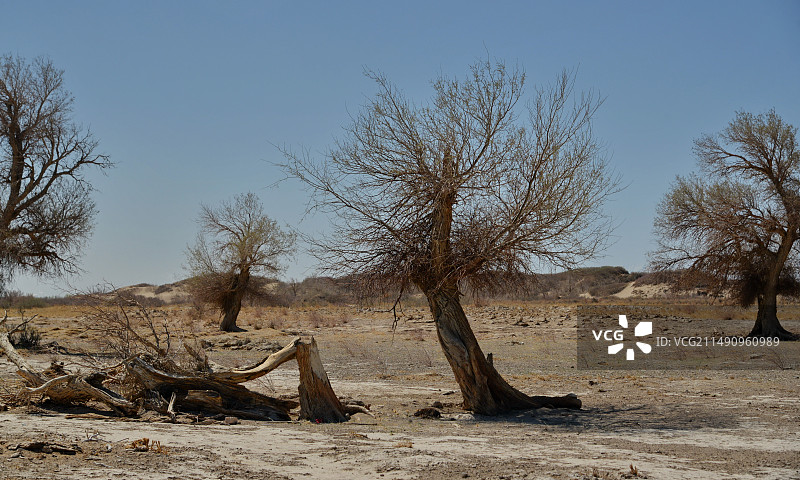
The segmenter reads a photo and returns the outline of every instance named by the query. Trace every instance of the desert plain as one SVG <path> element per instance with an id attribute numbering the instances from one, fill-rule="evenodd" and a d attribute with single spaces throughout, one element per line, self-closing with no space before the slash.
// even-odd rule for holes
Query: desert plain
<path id="1" fill-rule="evenodd" d="M 460 392 L 439 346 L 430 314 L 421 302 L 407 304 L 397 319 L 383 306 L 245 307 L 238 322 L 244 332 L 217 332 L 215 313 L 206 311 L 200 320 L 190 305 L 165 305 L 177 334 L 195 339 L 213 362 L 232 368 L 253 364 L 298 336 L 316 339 L 332 387 L 339 396 L 362 401 L 373 415 L 356 414 L 345 424 L 321 424 L 305 421 L 276 422 L 183 416 L 177 424 L 152 413 L 133 419 L 118 419 L 100 405 L 65 408 L 36 400 L 0 412 L 0 478 L 11 479 L 438 479 L 800 479 L 800 344 L 786 342 L 778 354 L 737 357 L 747 368 L 709 369 L 611 370 L 577 368 L 576 327 L 578 308 L 591 300 L 472 302 L 464 307 L 485 353 L 492 353 L 496 367 L 512 385 L 531 395 L 575 394 L 584 402 L 581 410 L 537 409 L 493 417 L 475 415 L 462 409 Z M 86 363 L 83 352 L 98 340 L 79 322 L 80 308 L 63 306 L 27 310 L 47 349 L 19 352 L 41 369 L 56 361 L 75 371 Z M 601 301 L 624 305 L 640 302 L 659 306 L 703 332 L 748 333 L 755 311 L 712 305 L 705 301 L 639 300 L 624 297 Z M 271 396 L 297 397 L 298 375 L 296 362 L 290 362 L 245 386 Z M 13 364 L 0 355 L 0 391 L 8 400 L 21 385 Z M 38 440 L 76 447 L 74 454 L 25 450 L 19 446 Z M 787 305 L 778 312 L 786 329 L 800 332 L 800 307 Z M 138 452 L 131 444 L 145 438 L 161 447 Z M 437 419 L 414 415 L 418 410 L 431 407 L 442 415 Z"/>

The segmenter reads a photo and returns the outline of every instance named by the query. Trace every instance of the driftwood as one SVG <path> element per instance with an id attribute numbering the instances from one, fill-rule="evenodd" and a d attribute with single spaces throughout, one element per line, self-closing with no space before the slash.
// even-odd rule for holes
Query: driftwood
<path id="1" fill-rule="evenodd" d="M 171 374 L 156 369 L 136 356 L 125 364 L 127 372 L 137 379 L 146 389 L 157 393 L 163 398 L 167 398 L 176 393 L 176 405 L 188 409 L 211 410 L 217 413 L 240 416 L 244 418 L 280 420 L 290 420 L 289 411 L 297 406 L 297 402 L 272 398 L 249 390 L 241 385 L 208 377 Z"/>
<path id="2" fill-rule="evenodd" d="M 228 371 L 212 373 L 210 377 L 216 380 L 234 383 L 241 383 L 256 379 L 270 372 L 282 364 L 295 358 L 298 345 L 302 340 L 298 337 L 288 344 L 281 350 L 270 355 L 258 364 L 244 369 L 237 369 Z"/>
<path id="3" fill-rule="evenodd" d="M 9 360 L 17 366 L 18 370 L 17 374 L 21 376 L 29 386 L 39 386 L 43 384 L 48 380 L 40 373 L 35 370 L 16 350 L 12 345 L 8 334 L 3 331 L 0 335 L 0 348 L 2 348 Z"/>
<path id="4" fill-rule="evenodd" d="M 122 416 L 133 416 L 140 412 L 142 407 L 167 415 L 174 421 L 178 412 L 205 412 L 258 420 L 290 420 L 290 410 L 300 406 L 299 418 L 326 423 L 347 421 L 350 415 L 359 412 L 372 415 L 363 405 L 342 403 L 333 391 L 321 361 L 318 348 L 314 337 L 307 344 L 297 337 L 279 351 L 272 354 L 259 363 L 247 368 L 198 374 L 171 373 L 160 370 L 139 357 L 132 357 L 121 364 L 136 386 L 126 398 L 102 385 L 109 378 L 104 372 L 94 372 L 86 375 L 66 373 L 63 369 L 52 368 L 45 372 L 36 371 L 16 350 L 11 343 L 7 333 L 0 335 L 0 348 L 19 369 L 18 373 L 28 385 L 19 393 L 26 398 L 35 395 L 47 396 L 56 403 L 71 404 L 92 400 L 103 403 Z M 297 360 L 300 373 L 300 402 L 273 398 L 247 389 L 240 384 L 265 375 L 284 363 L 293 359 Z"/>
<path id="5" fill-rule="evenodd" d="M 528 396 L 532 401 L 533 408 L 543 408 L 541 407 L 552 408 L 581 409 L 582 401 L 578 398 L 576 394 L 573 393 L 558 397 L 540 396 Z"/>
<path id="6" fill-rule="evenodd" d="M 116 393 L 106 388 L 101 384 L 106 375 L 101 372 L 97 372 L 86 375 L 70 374 L 49 378 L 32 367 L 16 350 L 11 343 L 7 333 L 0 333 L 0 346 L 6 355 L 19 369 L 17 373 L 24 379 L 27 386 L 20 392 L 20 396 L 27 397 L 36 394 L 46 395 L 57 403 L 68 404 L 83 402 L 91 399 L 106 404 L 119 414 L 124 415 L 134 415 L 138 410 L 138 406 Z"/>
<path id="7" fill-rule="evenodd" d="M 69 446 L 57 443 L 46 441 L 35 441 L 17 445 L 12 449 L 15 450 L 21 449 L 35 452 L 39 452 L 48 454 L 51 453 L 57 453 L 69 455 L 74 455 L 78 453 L 82 453 L 81 447 L 76 444 L 69 445 Z"/>

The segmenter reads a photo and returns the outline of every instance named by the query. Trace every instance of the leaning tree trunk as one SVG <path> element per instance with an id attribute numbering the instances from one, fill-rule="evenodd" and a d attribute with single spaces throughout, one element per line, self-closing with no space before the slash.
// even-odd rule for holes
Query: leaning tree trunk
<path id="1" fill-rule="evenodd" d="M 241 308 L 242 301 L 246 291 L 250 278 L 249 270 L 243 270 L 233 276 L 230 286 L 222 302 L 222 311 L 224 316 L 220 324 L 220 330 L 227 332 L 237 330 L 236 321 Z"/>
<path id="2" fill-rule="evenodd" d="M 440 343 L 461 390 L 464 401 L 464 408 L 480 414 L 492 415 L 513 410 L 544 407 L 579 409 L 582 402 L 573 394 L 560 397 L 529 396 L 519 391 L 507 383 L 484 355 L 472 330 L 460 303 L 457 290 L 445 291 L 440 290 L 425 292 L 435 323 Z"/>
<path id="3" fill-rule="evenodd" d="M 747 337 L 753 337 L 778 338 L 781 340 L 798 340 L 799 336 L 790 332 L 783 328 L 778 319 L 777 314 L 777 292 L 768 292 L 758 297 L 758 309 L 757 318 L 753 328 Z"/>

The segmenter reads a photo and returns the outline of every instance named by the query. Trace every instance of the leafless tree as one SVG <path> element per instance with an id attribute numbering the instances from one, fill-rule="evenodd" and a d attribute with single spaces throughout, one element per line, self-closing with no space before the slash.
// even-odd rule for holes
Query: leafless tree
<path id="1" fill-rule="evenodd" d="M 777 295 L 782 294 L 795 296 L 800 295 L 798 241 L 800 234 L 800 152 L 797 147 L 797 130 L 771 110 L 761 116 L 739 111 L 728 127 L 718 134 L 704 136 L 695 141 L 694 151 L 698 159 L 703 175 L 678 178 L 658 207 L 655 228 L 660 244 L 652 259 L 653 268 L 660 270 L 685 269 L 677 278 L 679 283 L 688 284 L 705 281 L 718 292 L 728 289 L 743 307 L 758 303 L 757 321 L 749 335 L 794 339 L 798 337 L 782 327 L 777 317 Z"/>
<path id="2" fill-rule="evenodd" d="M 199 220 L 201 231 L 194 246 L 189 247 L 187 252 L 188 266 L 193 278 L 190 286 L 198 297 L 219 307 L 223 316 L 219 330 L 228 331 L 236 329 L 236 322 L 244 296 L 251 292 L 256 283 L 251 280 L 251 275 L 260 273 L 274 274 L 283 270 L 278 260 L 294 251 L 295 234 L 282 231 L 278 225 L 263 212 L 263 207 L 255 193 L 236 195 L 233 202 L 225 201 L 218 209 L 203 205 Z"/>
<path id="3" fill-rule="evenodd" d="M 108 156 L 96 153 L 98 144 L 89 131 L 72 121 L 73 96 L 63 87 L 63 71 L 56 69 L 48 58 L 38 58 L 29 63 L 19 57 L 5 55 L 0 58 L 0 267 L 0 280 L 7 282 L 16 270 L 42 275 L 76 271 L 76 257 L 91 229 L 96 207 L 89 196 L 91 189 L 83 175 L 87 167 L 93 166 L 103 169 L 111 166 Z"/>
<path id="4" fill-rule="evenodd" d="M 463 80 L 442 76 L 433 82 L 434 96 L 427 104 L 416 106 L 382 75 L 370 71 L 366 74 L 378 84 L 378 94 L 364 106 L 342 139 L 322 159 L 286 151 L 288 171 L 314 188 L 313 206 L 334 214 L 335 232 L 319 241 L 321 257 L 336 275 L 352 274 L 369 285 L 400 288 L 415 285 L 425 294 L 435 321 L 439 340 L 461 389 L 465 408 L 485 414 L 544 405 L 580 407 L 576 397 L 530 397 L 508 385 L 483 354 L 460 303 L 460 287 L 465 281 L 476 287 L 490 287 L 542 264 L 568 268 L 594 255 L 604 246 L 610 226 L 600 207 L 616 187 L 616 179 L 611 177 L 591 130 L 591 118 L 602 102 L 590 94 L 573 96 L 574 76 L 566 71 L 552 85 L 536 89 L 528 104 L 523 104 L 525 74 L 498 61 L 477 62 Z"/>

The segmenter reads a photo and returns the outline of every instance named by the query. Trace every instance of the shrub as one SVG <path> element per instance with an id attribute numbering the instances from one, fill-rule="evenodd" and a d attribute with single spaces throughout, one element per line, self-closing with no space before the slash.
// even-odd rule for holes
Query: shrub
<path id="1" fill-rule="evenodd" d="M 20 331 L 18 335 L 11 335 L 10 339 L 9 339 L 14 347 L 20 349 L 26 349 L 31 350 L 39 348 L 41 340 L 41 336 L 35 328 L 31 326 L 26 326 L 24 330 Z"/>

